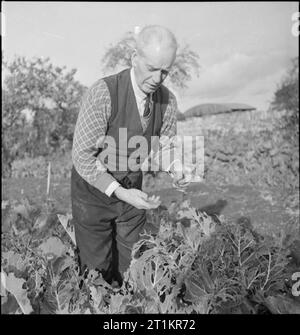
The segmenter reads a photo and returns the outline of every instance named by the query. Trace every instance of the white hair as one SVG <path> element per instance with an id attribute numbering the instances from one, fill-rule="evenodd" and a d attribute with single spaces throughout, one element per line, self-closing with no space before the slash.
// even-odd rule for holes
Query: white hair
<path id="1" fill-rule="evenodd" d="M 162 46 L 166 47 L 170 47 L 174 49 L 176 51 L 178 46 L 177 43 L 176 39 L 173 33 L 168 29 L 162 26 L 156 25 L 151 25 L 143 28 L 138 34 L 136 40 L 136 45 L 137 51 L 139 54 L 143 54 L 145 49 L 146 48 L 153 43 L 157 43 Z"/>

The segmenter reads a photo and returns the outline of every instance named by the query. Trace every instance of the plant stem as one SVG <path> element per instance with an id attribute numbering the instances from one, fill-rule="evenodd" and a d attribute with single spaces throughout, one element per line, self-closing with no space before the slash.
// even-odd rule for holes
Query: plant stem
<path id="1" fill-rule="evenodd" d="M 266 280 L 262 288 L 263 289 L 264 289 L 269 279 L 270 272 L 271 260 L 271 254 L 270 252 L 268 253 L 269 257 L 268 266 L 268 270 Z"/>

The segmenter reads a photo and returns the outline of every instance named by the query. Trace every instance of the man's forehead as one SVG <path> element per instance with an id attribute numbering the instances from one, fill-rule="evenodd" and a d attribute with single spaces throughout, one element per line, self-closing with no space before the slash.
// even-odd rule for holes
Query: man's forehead
<path id="1" fill-rule="evenodd" d="M 148 63 L 146 63 L 147 67 L 152 68 L 154 70 L 159 70 L 157 69 L 164 70 L 169 70 L 171 68 L 172 64 L 165 64 L 167 63 L 163 64 L 159 63 L 160 64 L 150 63 L 146 62 Z"/>
<path id="2" fill-rule="evenodd" d="M 142 55 L 142 58 L 145 65 L 152 68 L 166 69 L 167 71 L 172 65 L 174 60 L 174 56 L 170 53 L 164 54 L 149 53 L 151 54 L 144 53 L 144 55 Z"/>

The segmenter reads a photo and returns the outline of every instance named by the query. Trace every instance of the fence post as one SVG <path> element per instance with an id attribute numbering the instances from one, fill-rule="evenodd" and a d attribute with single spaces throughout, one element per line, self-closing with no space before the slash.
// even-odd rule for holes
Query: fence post
<path id="1" fill-rule="evenodd" d="M 49 161 L 48 166 L 48 170 L 47 185 L 47 198 L 49 198 L 50 189 L 51 173 L 51 161 Z"/>

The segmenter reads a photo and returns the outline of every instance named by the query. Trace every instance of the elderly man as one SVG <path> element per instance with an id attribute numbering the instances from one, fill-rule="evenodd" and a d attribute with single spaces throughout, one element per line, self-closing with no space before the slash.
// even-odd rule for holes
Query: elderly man
<path id="1" fill-rule="evenodd" d="M 177 44 L 173 33 L 161 26 L 146 26 L 137 37 L 136 49 L 132 56 L 132 68 L 99 80 L 93 84 L 84 96 L 75 129 L 72 154 L 73 165 L 71 183 L 72 212 L 75 228 L 76 241 L 79 251 L 81 270 L 94 268 L 100 270 L 107 281 L 117 280 L 121 283 L 123 274 L 130 264 L 132 245 L 139 240 L 140 233 L 146 228 L 146 209 L 157 208 L 160 204 L 159 197 L 150 197 L 141 190 L 143 174 L 140 168 L 151 148 L 151 136 L 157 135 L 172 138 L 176 133 L 176 118 L 177 104 L 174 96 L 163 84 L 176 58 Z M 133 149 L 128 147 L 124 150 L 128 140 L 137 135 L 142 136 L 149 146 L 149 150 L 137 158 L 137 169 L 129 169 L 120 158 L 127 158 L 133 153 Z M 177 166 L 175 159 L 165 167 L 162 159 L 159 169 L 170 172 L 176 181 L 184 179 Z M 109 136 L 117 144 L 105 149 L 107 153 L 114 155 L 119 164 L 103 159 L 104 139 Z M 120 130 L 126 131 L 126 138 L 120 136 Z M 164 150 L 160 144 L 159 150 Z"/>

